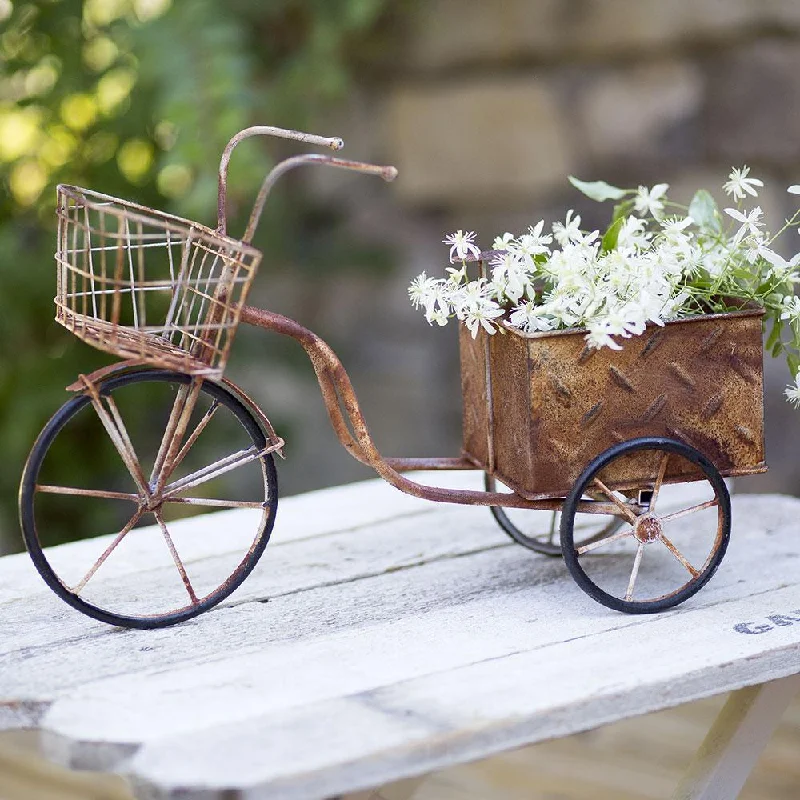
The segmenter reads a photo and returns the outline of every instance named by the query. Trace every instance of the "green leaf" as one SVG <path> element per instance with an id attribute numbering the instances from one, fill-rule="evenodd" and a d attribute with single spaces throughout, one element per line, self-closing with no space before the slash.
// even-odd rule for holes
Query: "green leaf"
<path id="1" fill-rule="evenodd" d="M 634 200 L 627 200 L 615 205 L 612 216 L 612 223 L 620 219 L 623 219 L 628 217 L 634 206 Z"/>
<path id="2" fill-rule="evenodd" d="M 619 217 L 609 226 L 601 240 L 601 248 L 602 252 L 609 252 L 615 249 L 621 228 L 625 221 L 624 217 Z"/>
<path id="3" fill-rule="evenodd" d="M 702 229 L 718 234 L 721 232 L 720 214 L 716 203 L 713 197 L 707 190 L 701 189 L 696 192 L 689 206 L 689 215 L 696 224 Z"/>
<path id="4" fill-rule="evenodd" d="M 611 199 L 622 199 L 629 191 L 615 187 L 603 181 L 585 182 L 578 179 L 573 176 L 569 176 L 569 180 L 572 185 L 584 194 L 595 201 L 602 202 Z"/>
<path id="5" fill-rule="evenodd" d="M 783 343 L 781 340 L 781 321 L 776 317 L 772 322 L 772 328 L 767 339 L 766 349 L 772 353 L 772 357 L 775 358 L 779 355 L 783 347 Z"/>

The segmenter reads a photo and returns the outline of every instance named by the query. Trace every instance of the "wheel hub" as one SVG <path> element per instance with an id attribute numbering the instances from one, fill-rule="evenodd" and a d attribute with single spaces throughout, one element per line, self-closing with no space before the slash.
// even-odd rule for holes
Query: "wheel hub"
<path id="1" fill-rule="evenodd" d="M 647 544 L 657 541 L 663 532 L 661 521 L 654 515 L 648 513 L 638 517 L 634 527 L 634 536 L 640 543 Z"/>

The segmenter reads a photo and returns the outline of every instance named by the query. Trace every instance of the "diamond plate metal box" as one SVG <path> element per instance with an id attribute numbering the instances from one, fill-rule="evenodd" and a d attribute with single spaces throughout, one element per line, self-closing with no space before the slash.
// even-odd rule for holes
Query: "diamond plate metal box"
<path id="1" fill-rule="evenodd" d="M 693 317 L 669 322 L 663 327 L 649 326 L 641 336 L 622 341 L 623 350 L 587 348 L 583 330 L 525 334 L 507 327 L 490 337 L 481 329 L 476 339 L 460 325 L 464 447 L 465 455 L 510 488 L 531 500 L 565 496 L 589 461 L 614 444 L 642 436 L 665 436 L 683 441 L 706 455 L 725 477 L 766 471 L 763 431 L 763 354 L 761 328 L 762 309 L 756 307 L 734 312 Z M 623 489 L 655 479 L 658 465 L 647 461 L 648 456 L 633 455 L 605 476 L 614 489 Z M 687 471 L 689 464 L 676 459 L 665 476 L 668 481 L 690 481 L 701 476 Z"/>

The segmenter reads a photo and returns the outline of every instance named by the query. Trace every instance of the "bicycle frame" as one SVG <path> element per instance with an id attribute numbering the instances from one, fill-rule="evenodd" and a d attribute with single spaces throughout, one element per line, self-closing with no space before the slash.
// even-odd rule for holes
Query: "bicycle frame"
<path id="1" fill-rule="evenodd" d="M 528 499 L 516 493 L 455 489 L 427 485 L 406 478 L 400 473 L 417 470 L 484 470 L 465 456 L 448 458 L 386 458 L 381 455 L 371 437 L 346 370 L 332 349 L 318 336 L 289 318 L 265 309 L 245 305 L 240 310 L 239 321 L 295 339 L 304 348 L 312 363 L 332 426 L 341 444 L 355 459 L 375 470 L 378 475 L 404 493 L 436 502 L 549 511 L 560 511 L 565 498 Z M 290 157 L 278 163 L 265 178 L 257 197 L 242 242 L 249 245 L 270 192 L 279 178 L 294 168 L 305 165 L 325 165 L 380 177 L 391 182 L 398 173 L 393 166 L 380 166 L 313 153 Z M 171 473 L 173 459 L 185 434 L 202 378 L 197 378 L 180 390 L 162 441 L 155 469 L 157 494 Z M 343 146 L 342 140 L 264 126 L 258 126 L 242 131 L 232 138 L 224 150 L 219 169 L 218 219 L 217 232 L 226 235 L 227 169 L 233 149 L 243 139 L 256 135 L 271 135 L 324 146 L 337 150 Z M 141 366 L 146 362 L 132 359 L 100 369 L 88 376 L 82 376 L 67 389 L 74 391 L 93 391 L 95 382 L 121 370 Z M 223 383 L 240 397 L 261 421 L 272 450 L 279 452 L 284 444 L 258 406 L 240 387 L 223 378 Z M 577 509 L 584 513 L 625 515 L 631 512 L 621 504 L 599 500 L 580 500 Z"/>

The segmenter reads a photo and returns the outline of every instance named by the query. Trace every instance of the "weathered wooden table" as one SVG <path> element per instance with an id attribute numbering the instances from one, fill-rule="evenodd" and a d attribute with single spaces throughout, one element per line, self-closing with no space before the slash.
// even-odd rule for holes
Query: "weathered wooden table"
<path id="1" fill-rule="evenodd" d="M 48 591 L 24 554 L 0 559 L 0 728 L 37 728 L 47 756 L 64 764 L 122 772 L 142 798 L 327 798 L 365 790 L 544 739 L 561 736 L 713 694 L 735 690 L 675 798 L 733 798 L 800 681 L 800 501 L 784 497 L 734 496 L 732 545 L 716 577 L 699 594 L 675 610 L 656 616 L 625 616 L 595 604 L 573 584 L 561 562 L 537 556 L 508 541 L 484 509 L 436 505 L 404 496 L 378 480 L 282 499 L 273 540 L 257 570 L 223 606 L 178 627 L 153 632 L 116 630 L 75 613 Z M 232 510 L 185 523 L 196 541 L 192 559 L 219 558 L 247 511 Z M 450 484 L 475 484 L 476 474 L 444 475 Z"/>

